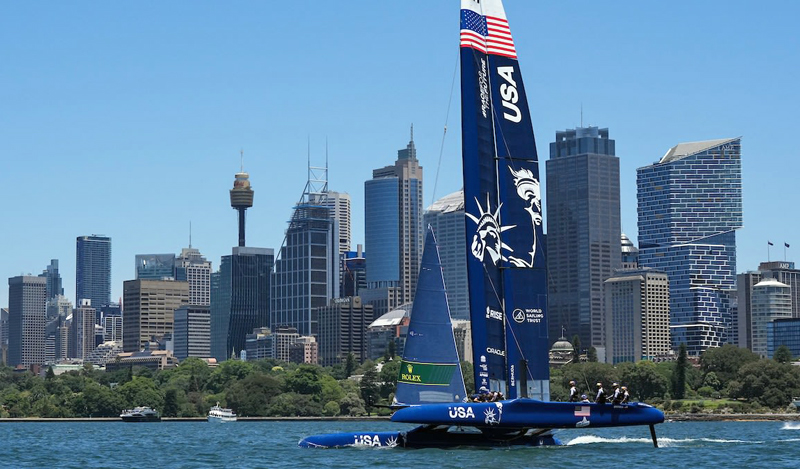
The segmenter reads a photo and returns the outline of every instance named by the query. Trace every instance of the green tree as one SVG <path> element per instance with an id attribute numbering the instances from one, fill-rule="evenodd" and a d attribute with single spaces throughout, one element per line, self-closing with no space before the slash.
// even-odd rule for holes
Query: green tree
<path id="1" fill-rule="evenodd" d="M 321 376 L 322 372 L 321 367 L 309 365 L 302 365 L 292 372 L 288 373 L 285 379 L 285 386 L 288 391 L 302 394 L 315 396 L 319 401 L 323 385 L 321 381 Z"/>
<path id="2" fill-rule="evenodd" d="M 567 381 L 571 379 L 576 381 L 577 386 L 581 392 L 593 397 L 596 390 L 596 383 L 601 382 L 607 388 L 613 381 L 620 381 L 621 377 L 618 370 L 610 364 L 594 362 L 587 362 L 583 363 L 573 364 L 566 365 L 563 369 L 563 376 Z"/>
<path id="3" fill-rule="evenodd" d="M 587 351 L 587 361 L 590 362 L 594 363 L 598 362 L 598 360 L 597 351 L 595 347 L 590 347 Z"/>
<path id="4" fill-rule="evenodd" d="M 475 387 L 474 374 L 473 363 L 463 360 L 460 363 L 465 386 L 466 391 L 468 395 L 476 391 Z M 398 371 L 399 373 L 399 366 Z"/>
<path id="5" fill-rule="evenodd" d="M 179 410 L 178 395 L 178 391 L 173 388 L 169 388 L 164 391 L 164 403 L 163 408 L 162 415 L 166 417 L 177 417 Z"/>
<path id="6" fill-rule="evenodd" d="M 393 339 L 388 342 L 387 347 L 389 358 L 389 359 L 393 359 L 396 355 L 396 345 L 394 339 Z"/>
<path id="7" fill-rule="evenodd" d="M 318 416 L 323 414 L 323 407 L 320 403 L 313 400 L 311 395 L 301 394 L 293 392 L 287 392 L 277 396 L 273 399 L 268 412 L 268 416 Z"/>
<path id="8" fill-rule="evenodd" d="M 345 378 L 349 378 L 353 373 L 356 369 L 357 365 L 354 355 L 352 353 L 348 353 L 346 358 L 345 369 Z"/>
<path id="9" fill-rule="evenodd" d="M 745 364 L 751 362 L 758 361 L 760 357 L 756 354 L 746 349 L 729 344 L 720 347 L 707 349 L 700 357 L 700 365 L 703 372 L 707 373 L 711 371 L 715 372 L 723 386 L 730 380 L 735 378 L 740 368 Z"/>
<path id="10" fill-rule="evenodd" d="M 339 415 L 341 411 L 340 406 L 337 402 L 333 401 L 328 401 L 330 402 L 326 403 L 323 409 L 323 414 L 326 416 L 335 416 Z"/>
<path id="11" fill-rule="evenodd" d="M 792 359 L 792 355 L 791 351 L 787 345 L 783 344 L 776 349 L 774 353 L 773 358 L 776 362 L 783 363 L 789 363 Z"/>
<path id="12" fill-rule="evenodd" d="M 211 372 L 205 387 L 213 393 L 219 393 L 224 391 L 228 385 L 238 380 L 243 379 L 253 371 L 253 365 L 249 362 L 238 360 L 225 360 Z"/>
<path id="13" fill-rule="evenodd" d="M 324 373 L 320 373 L 319 380 L 321 387 L 317 400 L 322 403 L 326 403 L 332 401 L 338 401 L 343 398 L 345 394 L 339 382 L 331 376 Z"/>
<path id="14" fill-rule="evenodd" d="M 364 400 L 356 392 L 346 393 L 344 398 L 339 402 L 341 415 L 354 416 L 360 416 L 366 413 Z"/>
<path id="15" fill-rule="evenodd" d="M 573 356 L 572 363 L 576 364 L 580 362 L 581 344 L 579 335 L 576 334 L 572 336 Z"/>
<path id="16" fill-rule="evenodd" d="M 108 387 L 99 384 L 95 382 L 90 382 L 86 386 L 80 396 L 80 398 L 73 407 L 76 411 L 76 415 L 83 417 L 117 417 L 126 405 L 120 394 L 116 393 Z M 82 407 L 78 413 L 78 406 Z"/>
<path id="17" fill-rule="evenodd" d="M 652 362 L 643 360 L 637 363 L 633 366 L 627 368 L 622 377 L 622 382 L 626 384 L 632 397 L 638 400 L 645 401 L 655 398 L 663 398 L 668 389 L 668 382 L 662 375 L 657 372 L 655 364 Z"/>
<path id="18" fill-rule="evenodd" d="M 703 387 L 709 387 L 718 391 L 723 387 L 717 376 L 715 372 L 711 371 L 706 374 L 703 380 Z"/>
<path id="19" fill-rule="evenodd" d="M 255 373 L 239 381 L 232 384 L 226 393 L 226 403 L 237 412 L 240 416 L 264 416 L 268 415 L 271 403 L 276 396 L 280 395 L 283 385 L 283 381 L 276 377 L 267 375 L 260 373 Z"/>
<path id="20" fill-rule="evenodd" d="M 789 364 L 779 363 L 773 360 L 760 360 L 747 363 L 738 370 L 738 381 L 742 384 L 737 396 L 757 401 L 768 407 L 776 408 L 788 405 L 791 401 L 792 396 L 800 391 L 800 370 Z"/>
<path id="21" fill-rule="evenodd" d="M 134 376 L 131 381 L 115 388 L 122 398 L 125 407 L 144 406 L 149 406 L 159 410 L 163 409 L 163 395 L 156 385 L 154 380 L 146 377 Z"/>
<path id="22" fill-rule="evenodd" d="M 373 406 L 378 402 L 379 396 L 379 388 L 377 382 L 377 374 L 374 368 L 369 368 L 364 373 L 360 381 L 360 395 L 364 401 L 367 414 L 369 415 Z"/>
<path id="23" fill-rule="evenodd" d="M 392 360 L 384 363 L 379 373 L 378 378 L 380 388 L 379 392 L 381 398 L 388 399 L 390 395 L 396 393 L 397 381 L 399 374 L 400 360 Z"/>
<path id="24" fill-rule="evenodd" d="M 675 369 L 673 376 L 672 396 L 676 399 L 684 399 L 686 392 L 686 369 L 688 365 L 687 352 L 685 343 L 681 343 L 679 347 L 679 352 L 677 360 L 675 364 Z"/>

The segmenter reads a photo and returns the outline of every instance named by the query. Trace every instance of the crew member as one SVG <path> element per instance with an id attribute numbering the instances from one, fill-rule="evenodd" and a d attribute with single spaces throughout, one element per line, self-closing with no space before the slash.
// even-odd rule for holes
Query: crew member
<path id="1" fill-rule="evenodd" d="M 581 403 L 590 403 L 590 401 L 587 396 L 586 394 L 582 394 L 581 397 Z"/>
<path id="2" fill-rule="evenodd" d="M 618 383 L 616 382 L 615 382 L 611 385 L 614 389 L 612 397 L 612 404 L 620 404 L 622 400 L 623 396 L 623 393 Z"/>
<path id="3" fill-rule="evenodd" d="M 630 396 L 628 390 L 626 386 L 622 386 L 621 388 L 622 392 L 622 396 L 621 403 L 626 404 L 629 402 L 629 398 Z"/>
<path id="4" fill-rule="evenodd" d="M 595 402 L 599 404 L 605 404 L 607 400 L 606 392 L 605 391 L 602 386 L 602 382 L 598 382 L 597 385 L 597 392 Z"/>
<path id="5" fill-rule="evenodd" d="M 569 402 L 576 402 L 579 400 L 578 395 L 578 391 L 576 385 L 576 381 L 572 380 L 568 382 L 570 387 L 569 392 Z"/>

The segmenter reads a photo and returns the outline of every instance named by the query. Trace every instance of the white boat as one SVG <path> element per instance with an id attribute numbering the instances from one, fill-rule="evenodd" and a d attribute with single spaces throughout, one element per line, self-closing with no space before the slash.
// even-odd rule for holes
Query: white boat
<path id="1" fill-rule="evenodd" d="M 126 422 L 160 422 L 161 420 L 160 414 L 155 410 L 149 407 L 144 406 L 140 406 L 128 410 L 124 410 L 120 415 L 121 419 Z"/>
<path id="2" fill-rule="evenodd" d="M 218 401 L 216 405 L 211 407 L 208 414 L 208 422 L 235 422 L 237 419 L 237 415 L 229 408 L 221 408 Z"/>

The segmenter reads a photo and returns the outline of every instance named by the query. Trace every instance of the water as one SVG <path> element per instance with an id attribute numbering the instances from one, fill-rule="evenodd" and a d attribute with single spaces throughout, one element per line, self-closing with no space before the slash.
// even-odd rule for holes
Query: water
<path id="1" fill-rule="evenodd" d="M 647 426 L 590 430 L 563 430 L 556 433 L 565 446 L 534 448 L 523 447 L 482 449 L 473 448 L 416 450 L 395 448 L 302 449 L 295 446 L 301 438 L 310 434 L 370 430 L 395 430 L 412 427 L 383 421 L 315 422 L 311 421 L 261 422 L 241 422 L 218 424 L 199 422 L 126 423 L 120 422 L 0 423 L 0 467 L 56 467 L 60 468 L 129 467 L 189 468 L 209 467 L 256 468 L 289 467 L 357 468 L 378 467 L 404 468 L 521 467 L 604 468 L 614 466 L 622 468 L 639 467 L 800 467 L 800 422 L 669 422 L 656 426 L 660 448 L 653 448 Z"/>

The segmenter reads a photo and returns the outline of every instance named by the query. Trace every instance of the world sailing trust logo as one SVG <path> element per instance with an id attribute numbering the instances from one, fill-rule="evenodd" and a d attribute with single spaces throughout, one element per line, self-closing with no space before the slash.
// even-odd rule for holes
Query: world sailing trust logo
<path id="1" fill-rule="evenodd" d="M 536 228 L 542 224 L 540 184 L 531 170 L 523 168 L 518 170 L 508 167 L 514 179 L 517 196 L 524 201 L 526 205 L 525 210 L 531 218 L 532 232 L 530 249 L 526 256 L 517 257 L 509 254 L 514 253 L 514 247 L 506 244 L 501 240 L 501 233 L 517 227 L 517 225 L 502 226 L 500 219 L 500 210 L 503 204 L 499 204 L 496 210 L 492 211 L 488 193 L 485 207 L 476 199 L 478 214 L 466 213 L 467 217 L 477 224 L 470 248 L 472 255 L 484 263 L 488 261 L 497 266 L 501 261 L 506 261 L 517 267 L 530 268 L 534 266 L 537 243 Z"/>

